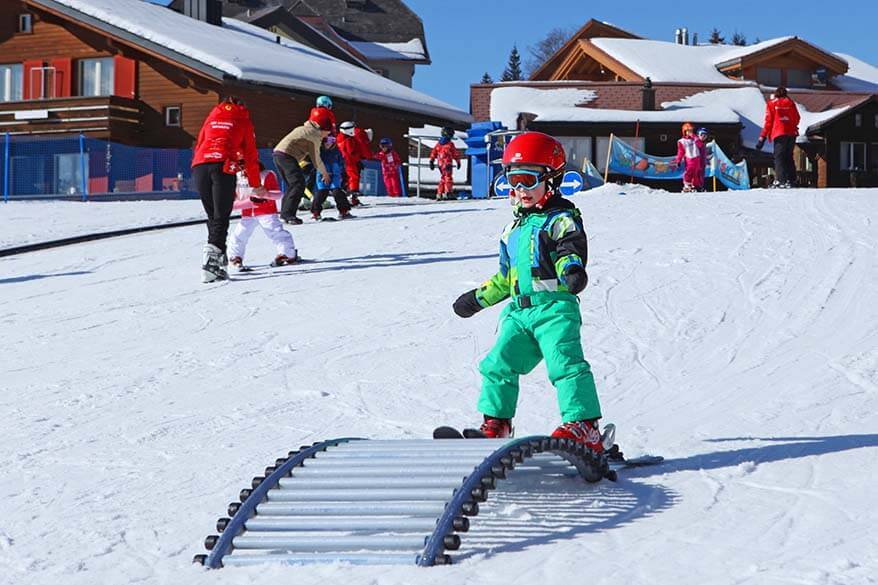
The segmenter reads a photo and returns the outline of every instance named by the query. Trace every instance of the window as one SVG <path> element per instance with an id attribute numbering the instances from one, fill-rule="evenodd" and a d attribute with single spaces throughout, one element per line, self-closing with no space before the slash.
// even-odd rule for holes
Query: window
<path id="1" fill-rule="evenodd" d="M 781 69 L 777 68 L 757 67 L 757 81 L 759 84 L 776 87 L 781 85 Z"/>
<path id="2" fill-rule="evenodd" d="M 592 137 L 558 137 L 565 151 L 567 159 L 567 167 L 581 171 L 586 160 L 592 157 Z"/>
<path id="3" fill-rule="evenodd" d="M 811 87 L 812 73 L 811 71 L 798 69 L 787 69 L 787 87 L 798 88 L 807 88 Z"/>
<path id="4" fill-rule="evenodd" d="M 23 66 L 20 64 L 9 64 L 7 65 L 0 65 L 0 102 L 21 101 L 23 98 Z"/>
<path id="5" fill-rule="evenodd" d="M 181 106 L 166 106 L 164 109 L 165 126 L 170 127 L 181 127 L 182 125 Z"/>
<path id="6" fill-rule="evenodd" d="M 108 96 L 113 93 L 114 81 L 114 60 L 111 58 L 99 58 L 95 59 L 83 59 L 78 62 L 79 68 L 79 83 L 78 87 L 80 96 Z"/>
<path id="7" fill-rule="evenodd" d="M 866 143 L 842 142 L 840 144 L 841 149 L 840 156 L 840 170 L 866 170 Z"/>
<path id="8" fill-rule="evenodd" d="M 862 114 L 857 112 L 854 116 L 854 123 L 855 127 L 862 127 Z"/>
<path id="9" fill-rule="evenodd" d="M 43 66 L 41 67 L 34 67 L 29 70 L 29 79 L 27 80 L 30 92 L 29 99 L 48 99 L 56 97 L 56 89 L 55 85 L 56 75 L 56 71 L 55 67 L 49 66 Z"/>
<path id="10" fill-rule="evenodd" d="M 20 14 L 18 20 L 18 24 L 17 33 L 32 33 L 32 15 L 28 14 Z"/>

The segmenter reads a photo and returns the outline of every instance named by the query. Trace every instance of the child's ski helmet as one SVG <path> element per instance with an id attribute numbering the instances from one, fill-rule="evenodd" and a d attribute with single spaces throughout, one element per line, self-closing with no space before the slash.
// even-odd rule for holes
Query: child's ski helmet
<path id="1" fill-rule="evenodd" d="M 324 107 L 328 109 L 333 109 L 333 104 L 332 99 L 327 96 L 323 95 L 316 98 L 316 106 L 320 107 Z"/>
<path id="2" fill-rule="evenodd" d="M 383 137 L 379 142 L 380 147 L 381 146 L 392 146 L 392 141 L 391 139 L 387 137 Z"/>
<path id="3" fill-rule="evenodd" d="M 504 151 L 502 162 L 505 172 L 512 166 L 522 166 L 529 165 L 545 167 L 545 179 L 547 188 L 544 196 L 536 203 L 536 207 L 541 208 L 557 189 L 561 181 L 566 161 L 566 157 L 563 147 L 559 141 L 548 135 L 540 132 L 530 131 L 515 136 L 507 145 Z"/>
<path id="4" fill-rule="evenodd" d="M 327 108 L 314 107 L 310 113 L 309 120 L 313 122 L 319 126 L 322 131 L 333 131 L 333 124 L 332 115 Z"/>
<path id="5" fill-rule="evenodd" d="M 508 143 L 504 151 L 502 163 L 504 168 L 514 165 L 536 165 L 545 167 L 548 174 L 553 174 L 564 169 L 566 158 L 563 147 L 559 141 L 549 135 L 539 132 L 529 131 L 516 136 Z"/>
<path id="6" fill-rule="evenodd" d="M 686 132 L 690 132 L 694 133 L 695 132 L 695 128 L 693 124 L 689 122 L 687 122 L 682 125 L 681 131 L 683 136 L 684 136 L 688 133 Z"/>
<path id="7" fill-rule="evenodd" d="M 352 121 L 346 121 L 341 123 L 339 127 L 339 131 L 347 136 L 353 137 L 355 133 L 356 123 Z"/>
<path id="8" fill-rule="evenodd" d="M 705 136 L 709 134 L 709 130 L 706 127 L 702 127 L 697 130 L 696 134 L 700 136 L 705 134 Z"/>
<path id="9" fill-rule="evenodd" d="M 441 137 L 453 138 L 454 134 L 454 129 L 448 126 L 447 126 L 442 128 L 441 133 Z"/>

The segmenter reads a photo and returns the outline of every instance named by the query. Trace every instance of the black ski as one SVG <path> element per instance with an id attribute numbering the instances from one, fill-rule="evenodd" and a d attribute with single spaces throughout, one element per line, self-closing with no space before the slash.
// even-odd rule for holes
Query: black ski
<path id="1" fill-rule="evenodd" d="M 441 426 L 434 429 L 433 434 L 433 439 L 463 439 L 464 435 L 461 432 L 454 428 L 449 426 Z"/>
<path id="2" fill-rule="evenodd" d="M 463 437 L 469 439 L 483 439 L 487 438 L 484 433 L 480 430 L 475 428 L 465 428 L 462 432 Z"/>

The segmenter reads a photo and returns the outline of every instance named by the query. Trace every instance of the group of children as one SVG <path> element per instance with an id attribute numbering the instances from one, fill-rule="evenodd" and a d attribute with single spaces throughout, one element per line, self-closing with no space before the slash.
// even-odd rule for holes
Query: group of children
<path id="1" fill-rule="evenodd" d="M 680 164 L 684 162 L 683 192 L 704 191 L 705 173 L 708 162 L 709 155 L 707 146 L 708 130 L 702 127 L 696 131 L 692 123 L 687 122 L 682 125 L 682 136 L 677 143 L 677 154 L 675 160 L 672 164 L 672 168 L 678 168 Z"/>

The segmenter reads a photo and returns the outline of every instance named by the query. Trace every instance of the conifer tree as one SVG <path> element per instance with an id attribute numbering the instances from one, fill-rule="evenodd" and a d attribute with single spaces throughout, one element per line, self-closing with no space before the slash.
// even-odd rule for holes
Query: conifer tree
<path id="1" fill-rule="evenodd" d="M 745 35 L 736 31 L 735 31 L 732 37 L 732 45 L 743 46 L 747 45 L 747 43 Z"/>
<path id="2" fill-rule="evenodd" d="M 492 78 L 488 72 L 485 72 L 482 78 L 480 83 L 485 84 L 490 84 L 494 83 Z"/>
<path id="3" fill-rule="evenodd" d="M 723 44 L 725 41 L 725 39 L 717 28 L 713 28 L 710 34 L 709 41 L 712 44 Z"/>
<path id="4" fill-rule="evenodd" d="M 521 61 L 520 55 L 515 45 L 514 44 L 510 53 L 507 65 L 502 74 L 501 81 L 513 81 L 522 79 Z"/>

